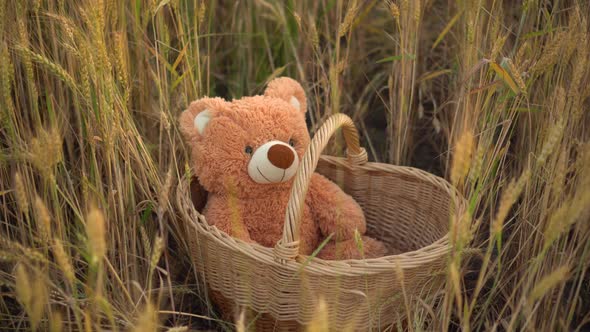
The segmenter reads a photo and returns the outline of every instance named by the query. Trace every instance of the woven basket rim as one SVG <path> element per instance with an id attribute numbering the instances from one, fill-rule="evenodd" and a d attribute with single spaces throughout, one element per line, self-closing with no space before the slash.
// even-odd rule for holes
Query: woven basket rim
<path id="1" fill-rule="evenodd" d="M 323 275 L 335 275 L 360 276 L 398 269 L 415 268 L 439 259 L 451 250 L 448 232 L 436 241 L 428 245 L 412 251 L 370 259 L 324 260 L 317 258 L 309 259 L 309 256 L 302 256 L 303 261 L 276 262 L 273 248 L 245 242 L 232 237 L 213 226 L 208 224 L 204 216 L 193 205 L 188 188 L 193 177 L 192 169 L 190 174 L 180 179 L 177 189 L 177 202 L 183 218 L 190 222 L 189 225 L 198 232 L 204 234 L 218 245 L 227 247 L 231 250 L 274 267 L 296 272 L 303 270 L 308 274 Z M 447 192 L 451 200 L 460 209 L 466 208 L 466 201 L 455 188 L 446 180 L 420 169 L 408 166 L 402 166 L 373 162 L 368 162 L 362 165 L 352 164 L 346 158 L 322 155 L 320 160 L 353 170 L 372 172 L 378 171 L 398 175 L 404 175 L 416 178 L 431 184 Z"/>

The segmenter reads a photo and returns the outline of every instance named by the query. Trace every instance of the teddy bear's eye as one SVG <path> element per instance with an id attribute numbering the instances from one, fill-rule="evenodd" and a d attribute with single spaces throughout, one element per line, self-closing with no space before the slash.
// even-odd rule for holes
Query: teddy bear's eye
<path id="1" fill-rule="evenodd" d="M 289 142 L 288 142 L 291 147 L 294 147 L 295 146 L 295 142 L 294 139 L 290 139 Z"/>
<path id="2" fill-rule="evenodd" d="M 251 155 L 253 152 L 253 148 L 250 146 L 246 146 L 245 149 L 245 153 Z"/>

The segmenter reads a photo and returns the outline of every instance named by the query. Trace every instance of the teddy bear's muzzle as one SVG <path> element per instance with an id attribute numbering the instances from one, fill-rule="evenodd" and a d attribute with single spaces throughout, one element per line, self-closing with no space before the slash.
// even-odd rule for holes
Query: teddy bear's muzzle
<path id="1" fill-rule="evenodd" d="M 289 180 L 295 175 L 299 162 L 298 156 L 295 150 L 289 145 L 280 141 L 270 141 L 257 148 L 253 154 L 248 165 L 248 172 L 253 181 L 262 184 L 268 184 L 285 182 Z"/>

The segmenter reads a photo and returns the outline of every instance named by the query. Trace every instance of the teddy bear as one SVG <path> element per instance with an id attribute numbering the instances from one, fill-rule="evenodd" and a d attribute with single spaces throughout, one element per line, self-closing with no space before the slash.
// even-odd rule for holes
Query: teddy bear
<path id="1" fill-rule="evenodd" d="M 305 119 L 307 103 L 303 87 L 296 81 L 285 76 L 270 81 L 263 95 L 251 96 L 229 101 L 217 97 L 213 98 L 205 97 L 195 101 L 181 114 L 179 121 L 181 131 L 190 150 L 194 171 L 200 183 L 209 194 L 203 213 L 208 223 L 231 236 L 247 242 L 272 247 L 281 239 L 286 210 L 294 177 L 310 140 Z M 326 238 L 331 237 L 316 257 L 323 259 L 354 259 L 378 257 L 386 254 L 386 248 L 382 242 L 364 235 L 366 231 L 366 222 L 362 209 L 352 197 L 342 191 L 337 185 L 318 173 L 313 173 L 303 209 L 300 231 L 300 255 L 311 255 Z M 362 247 L 355 238 L 355 231 L 362 236 Z"/>

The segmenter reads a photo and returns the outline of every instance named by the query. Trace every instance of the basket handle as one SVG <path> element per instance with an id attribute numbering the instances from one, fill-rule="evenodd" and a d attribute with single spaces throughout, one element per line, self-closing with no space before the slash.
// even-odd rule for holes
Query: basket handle
<path id="1" fill-rule="evenodd" d="M 321 126 L 313 138 L 308 148 L 305 152 L 296 174 L 287 207 L 283 233 L 282 237 L 274 248 L 275 259 L 282 263 L 296 259 L 299 253 L 299 227 L 309 183 L 318 163 L 321 153 L 327 144 L 331 136 L 335 133 L 338 128 L 342 127 L 345 141 L 347 148 L 346 152 L 349 162 L 355 165 L 361 165 L 367 162 L 367 154 L 365 149 L 360 146 L 358 132 L 352 120 L 347 116 L 343 114 L 335 114 L 328 118 L 326 122 Z"/>

